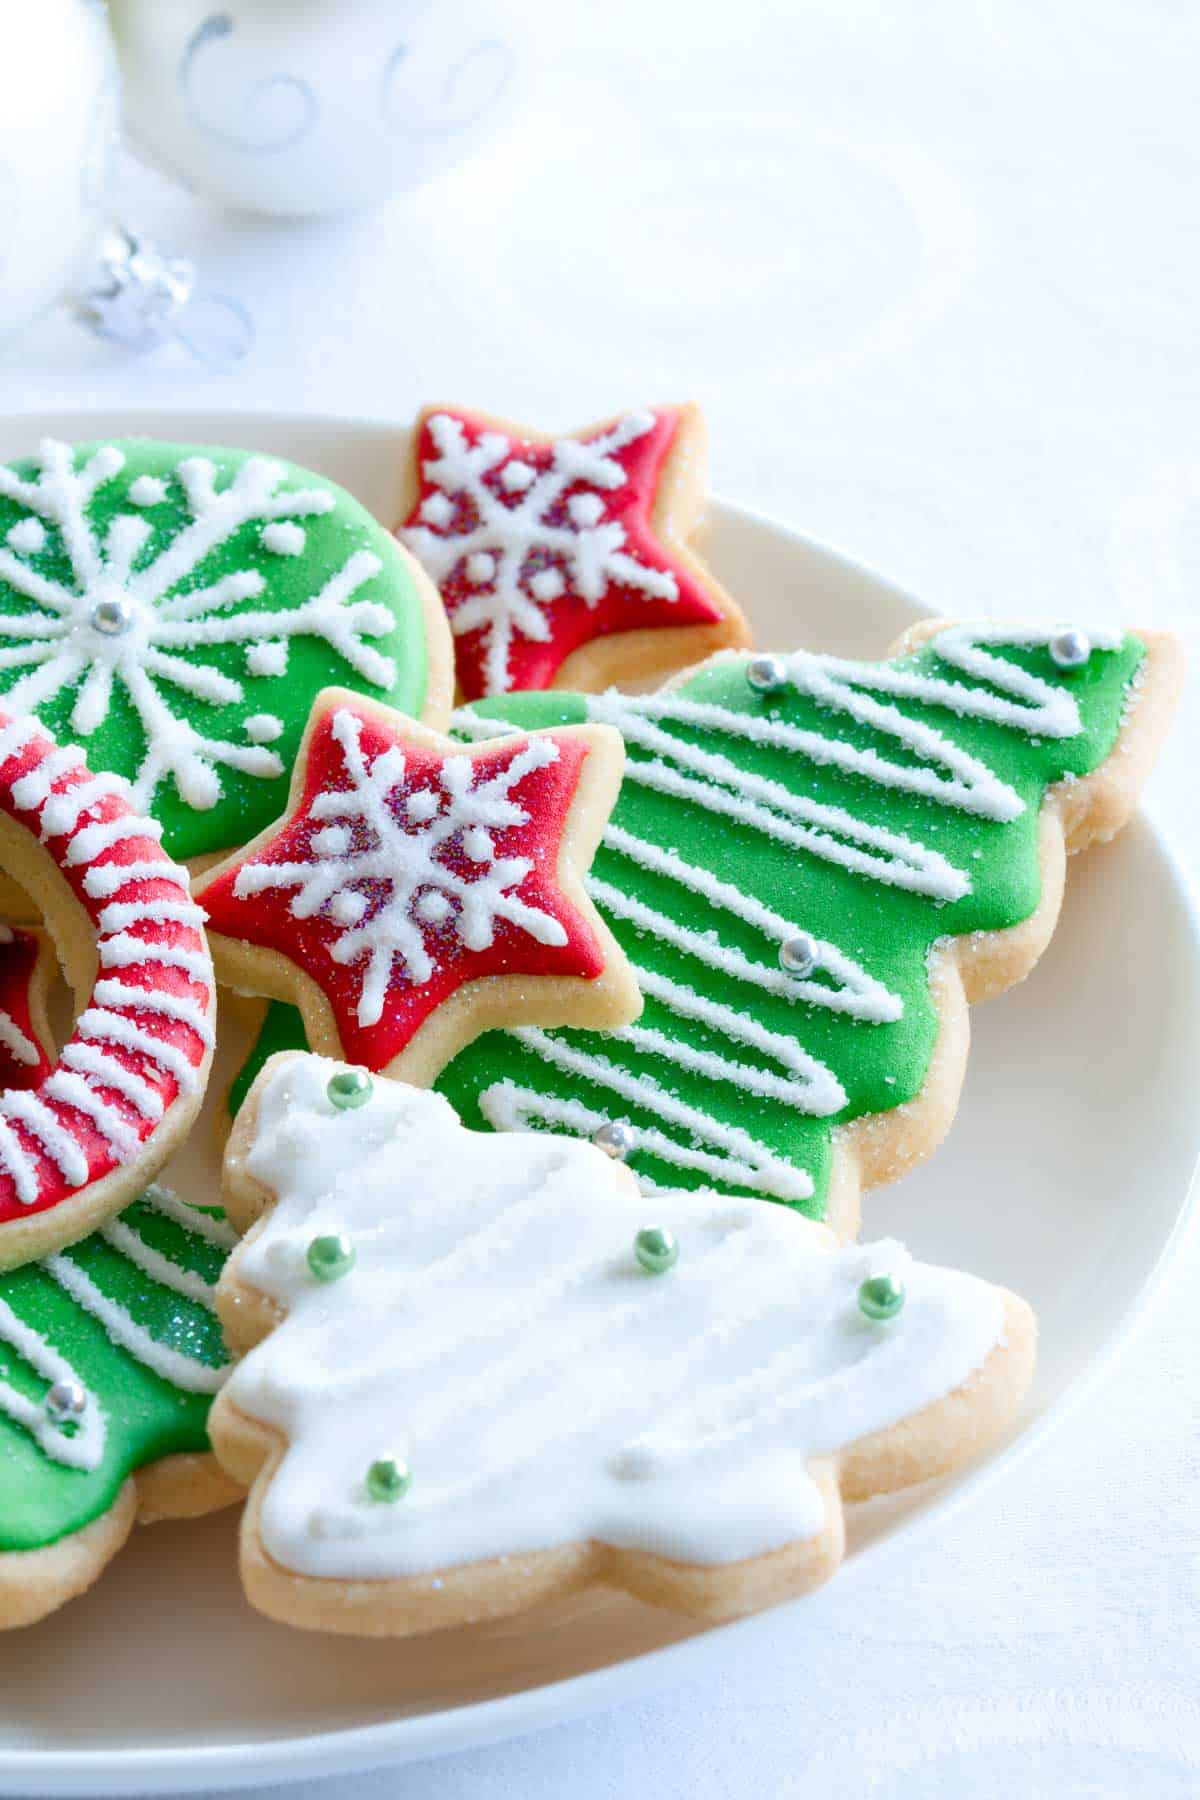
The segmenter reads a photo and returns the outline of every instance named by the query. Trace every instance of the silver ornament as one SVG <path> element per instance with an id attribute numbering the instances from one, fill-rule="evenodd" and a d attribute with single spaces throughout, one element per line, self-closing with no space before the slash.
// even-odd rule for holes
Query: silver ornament
<path id="1" fill-rule="evenodd" d="M 130 629 L 133 623 L 133 609 L 130 602 L 122 596 L 113 596 L 97 601 L 92 607 L 90 613 L 90 623 L 95 630 L 103 635 L 112 636 L 122 635 Z"/>
<path id="2" fill-rule="evenodd" d="M 44 1405 L 48 1416 L 57 1423 L 78 1420 L 86 1410 L 87 1394 L 82 1384 L 75 1380 L 65 1379 L 54 1382 L 45 1395 Z"/>
<path id="3" fill-rule="evenodd" d="M 1073 628 L 1062 631 L 1051 640 L 1049 648 L 1052 660 L 1059 668 L 1070 669 L 1077 668 L 1086 664 L 1091 654 L 1091 643 L 1087 633 Z"/>
<path id="4" fill-rule="evenodd" d="M 140 353 L 173 341 L 179 342 L 200 361 L 214 368 L 228 368 L 246 356 L 253 342 L 254 328 L 246 309 L 231 297 L 198 290 L 195 265 L 188 259 L 164 253 L 153 243 L 118 225 L 105 236 L 101 247 L 98 272 L 71 298 L 75 316 L 99 337 Z"/>
<path id="5" fill-rule="evenodd" d="M 782 941 L 779 950 L 779 963 L 786 973 L 799 979 L 806 978 L 814 972 L 820 960 L 820 950 L 818 942 L 810 933 L 801 932 Z"/>
<path id="6" fill-rule="evenodd" d="M 624 1161 L 634 1148 L 634 1136 L 632 1128 L 624 1121 L 607 1121 L 593 1133 L 592 1142 L 595 1146 L 613 1159 Z"/>
<path id="7" fill-rule="evenodd" d="M 769 655 L 761 655 L 749 659 L 745 669 L 747 683 L 756 693 L 765 694 L 777 691 L 785 685 L 787 678 L 786 665 L 781 657 Z"/>

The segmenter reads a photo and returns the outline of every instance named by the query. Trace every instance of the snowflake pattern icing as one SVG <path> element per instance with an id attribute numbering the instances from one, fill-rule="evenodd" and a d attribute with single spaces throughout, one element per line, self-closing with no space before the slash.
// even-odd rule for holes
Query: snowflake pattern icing
<path id="1" fill-rule="evenodd" d="M 385 689 L 396 679 L 394 662 L 363 640 L 387 634 L 395 623 L 384 604 L 354 596 L 384 565 L 373 552 L 357 549 L 315 595 L 286 611 L 228 609 L 265 593 L 268 583 L 258 569 L 239 570 L 182 594 L 179 585 L 247 523 L 262 522 L 261 544 L 267 552 L 293 557 L 304 547 L 304 531 L 295 520 L 328 513 L 337 503 L 328 489 L 279 490 L 287 470 L 271 458 L 249 457 L 224 489 L 217 490 L 215 464 L 203 455 L 183 459 L 174 471 L 185 497 L 190 521 L 144 568 L 137 565 L 152 528 L 139 511 L 117 511 L 100 539 L 88 515 L 91 504 L 126 465 L 118 446 L 102 446 L 76 471 L 69 446 L 48 439 L 39 450 L 40 474 L 31 481 L 0 465 L 0 495 L 28 510 L 0 541 L 0 580 L 32 603 L 31 611 L 0 614 L 0 671 L 27 670 L 3 696 L 7 709 L 29 713 L 78 683 L 70 726 L 86 738 L 107 719 L 116 683 L 124 688 L 140 721 L 147 747 L 132 787 L 136 806 L 147 807 L 159 783 L 170 776 L 183 802 L 199 812 L 214 807 L 222 793 L 221 766 L 263 780 L 282 776 L 284 764 L 266 743 L 278 733 L 273 715 L 253 715 L 244 745 L 208 735 L 179 711 L 168 691 L 214 706 L 241 701 L 243 685 L 204 656 L 220 645 L 244 646 L 249 674 L 283 676 L 289 639 L 304 636 L 321 639 L 368 682 Z M 47 544 L 47 526 L 56 529 L 74 578 L 69 586 L 41 574 L 30 561 Z M 163 481 L 140 475 L 128 486 L 126 500 L 143 512 L 167 498 Z"/>
<path id="2" fill-rule="evenodd" d="M 513 453 L 513 441 L 502 433 L 488 430 L 472 446 L 458 418 L 433 413 L 426 422 L 439 457 L 423 462 L 423 476 L 435 489 L 420 503 L 418 524 L 401 531 L 401 538 L 441 589 L 460 569 L 473 593 L 447 608 L 454 635 L 484 631 L 486 693 L 506 692 L 513 686 L 511 660 L 515 638 L 548 643 L 552 608 L 569 592 L 593 609 L 614 583 L 656 600 L 677 601 L 680 589 L 674 572 L 648 566 L 629 552 L 624 524 L 606 515 L 606 496 L 625 485 L 629 477 L 617 454 L 655 429 L 655 414 L 644 410 L 627 415 L 591 441 L 568 437 L 552 443 L 548 465 L 540 469 Z M 467 503 L 467 522 L 452 530 L 462 501 Z M 499 494 L 486 478 L 498 470 Z"/>
<path id="3" fill-rule="evenodd" d="M 341 966 L 367 960 L 356 1010 L 359 1024 L 367 1028 L 380 1022 L 388 989 L 397 966 L 417 987 L 429 981 L 436 970 L 428 939 L 449 930 L 470 951 L 489 949 L 501 919 L 545 945 L 564 946 L 568 936 L 560 920 L 521 899 L 517 892 L 534 866 L 527 857 L 496 855 L 493 833 L 529 823 L 529 812 L 509 796 L 525 777 L 558 761 L 559 747 L 549 738 L 530 738 L 503 768 L 480 771 L 467 755 L 451 755 L 439 765 L 435 786 L 411 785 L 404 751 L 393 744 L 369 763 L 362 748 L 360 720 L 342 708 L 332 715 L 331 732 L 341 751 L 351 787 L 316 794 L 310 816 L 321 825 L 309 838 L 310 861 L 246 862 L 236 874 L 234 897 L 244 900 L 270 889 L 297 889 L 288 909 L 297 920 L 319 916 L 340 928 L 330 954 Z M 458 869 L 442 859 L 457 852 Z"/>

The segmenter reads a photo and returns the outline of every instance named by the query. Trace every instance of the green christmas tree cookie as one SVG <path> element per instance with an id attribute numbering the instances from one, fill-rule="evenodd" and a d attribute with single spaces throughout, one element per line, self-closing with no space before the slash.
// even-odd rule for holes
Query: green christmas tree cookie
<path id="1" fill-rule="evenodd" d="M 1165 720 L 1177 670 L 1173 645 L 1131 635 L 968 626 L 947 628 L 886 664 L 852 663 L 827 656 L 719 657 L 669 689 L 644 697 L 528 692 L 481 701 L 455 715 L 464 736 L 598 720 L 619 728 L 628 752 L 623 788 L 588 877 L 589 892 L 632 963 L 646 1002 L 641 1019 L 618 1031 L 518 1028 L 481 1037 L 459 1055 L 436 1082 L 469 1128 L 555 1130 L 591 1136 L 626 1159 L 646 1189 L 708 1188 L 784 1202 L 849 1232 L 857 1219 L 857 1176 L 837 1189 L 835 1148 L 855 1124 L 883 1114 L 857 1146 L 868 1182 L 885 1178 L 932 1145 L 950 1112 L 966 1044 L 940 1062 L 949 1103 L 921 1115 L 942 1020 L 939 947 L 956 941 L 969 992 L 992 991 L 1025 974 L 1047 939 L 1057 907 L 1057 863 L 1049 865 L 1049 903 L 1043 908 L 1043 805 L 1052 789 L 1057 851 L 1113 832 L 1127 816 Z M 297 1019 L 273 1007 L 263 1037 L 269 1050 L 302 1042 Z M 1029 923 L 1026 936 L 992 936 Z"/>
<path id="2" fill-rule="evenodd" d="M 286 804 L 288 775 L 313 696 L 330 683 L 352 687 L 440 727 L 448 704 L 450 653 L 446 628 L 427 581 L 401 547 L 347 494 L 325 479 L 276 459 L 237 451 L 134 441 L 75 448 L 47 441 L 36 458 L 0 469 L 0 693 L 9 709 L 34 711 L 65 741 L 81 741 L 92 767 L 128 777 L 140 805 L 163 823 L 165 847 L 182 859 L 237 846 L 270 822 Z"/>

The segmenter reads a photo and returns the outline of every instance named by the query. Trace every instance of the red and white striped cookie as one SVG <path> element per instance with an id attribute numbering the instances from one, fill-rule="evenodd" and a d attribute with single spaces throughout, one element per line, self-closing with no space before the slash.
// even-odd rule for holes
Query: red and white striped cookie
<path id="1" fill-rule="evenodd" d="M 0 708 L 0 864 L 38 901 L 82 1010 L 57 1062 L 35 1086 L 7 1087 L 0 1096 L 0 1269 L 12 1267 L 82 1237 L 116 1212 L 152 1178 L 189 1129 L 204 1093 L 214 1041 L 215 984 L 200 910 L 189 897 L 187 871 L 171 862 L 159 843 L 161 826 L 137 811 L 121 778 L 90 772 L 78 747 L 62 746 L 34 719 L 12 716 Z"/>

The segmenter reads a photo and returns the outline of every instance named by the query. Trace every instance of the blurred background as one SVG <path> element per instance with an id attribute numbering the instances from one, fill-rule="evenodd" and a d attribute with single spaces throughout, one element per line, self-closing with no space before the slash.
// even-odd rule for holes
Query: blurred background
<path id="1" fill-rule="evenodd" d="M 711 423 L 713 490 L 841 546 L 946 614 L 1064 615 L 1173 626 L 1200 647 L 1200 363 L 1197 358 L 1200 12 L 1179 0 L 915 0 L 902 8 L 844 0 L 602 0 L 602 4 L 281 0 L 113 0 L 108 12 L 83 0 L 0 0 L 7 21 L 0 82 L 0 404 L 6 413 L 133 406 L 280 409 L 407 419 L 424 400 L 461 401 L 544 428 L 571 427 L 645 401 L 700 399 Z M 803 1639 L 655 1702 L 421 1770 L 304 1788 L 324 1800 L 614 1794 L 912 1793 L 1195 1793 L 1200 1788 L 1194 1292 L 1200 1264 L 1195 1243 L 1136 1350 L 1025 1471 L 887 1576 L 815 1657 Z M 1197 876 L 1195 677 L 1188 721 L 1169 749 L 1149 803 Z M 132 268 L 126 239 L 97 259 L 98 227 L 113 220 L 195 269 Z M 124 143 L 108 156 L 119 109 L 110 22 L 125 77 Z"/>

